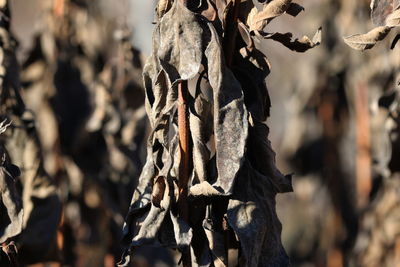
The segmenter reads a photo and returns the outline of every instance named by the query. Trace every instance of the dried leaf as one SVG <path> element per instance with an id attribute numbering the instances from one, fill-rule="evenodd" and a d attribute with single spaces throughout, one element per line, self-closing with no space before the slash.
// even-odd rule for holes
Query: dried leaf
<path id="1" fill-rule="evenodd" d="M 294 51 L 299 52 L 304 52 L 320 44 L 321 42 L 322 31 L 320 27 L 311 40 L 306 36 L 303 36 L 300 40 L 296 39 L 292 41 L 292 33 L 284 33 L 286 34 L 279 33 L 265 34 L 262 36 L 266 39 L 271 39 L 281 43 L 288 48 Z"/>
<path id="2" fill-rule="evenodd" d="M 282 226 L 278 219 L 275 209 L 275 194 L 270 183 L 269 179 L 252 168 L 250 163 L 247 161 L 238 176 L 233 196 L 229 201 L 227 214 L 229 223 L 239 238 L 245 261 L 244 266 L 248 267 L 255 266 L 289 266 L 289 259 L 285 252 L 280 239 L 280 235 Z"/>
<path id="3" fill-rule="evenodd" d="M 265 25 L 264 25 L 263 21 L 257 21 L 256 18 L 258 11 L 257 7 L 253 7 L 247 17 L 246 25 L 249 27 L 249 31 L 261 31 Z"/>
<path id="4" fill-rule="evenodd" d="M 267 20 L 268 22 L 267 23 L 274 18 L 275 18 L 281 15 L 286 12 L 289 8 L 291 4 L 292 0 L 273 0 L 265 5 L 262 11 L 258 13 L 255 19 L 257 21 L 263 20 Z"/>
<path id="5" fill-rule="evenodd" d="M 214 116 L 215 146 L 216 144 L 216 165 L 218 172 L 218 178 L 212 186 L 221 194 L 230 194 L 234 182 L 234 178 L 240 167 L 245 148 L 245 142 L 247 138 L 247 111 L 244 105 L 243 95 L 241 86 L 232 73 L 224 64 L 221 46 L 218 39 L 216 30 L 209 24 L 211 35 L 211 40 L 205 51 L 205 55 L 208 60 L 208 75 L 211 87 L 214 89 L 214 108 L 217 112 Z M 193 186 L 194 190 L 203 185 L 208 186 L 207 181 L 200 184 Z M 232 142 L 236 144 L 234 147 L 231 146 Z"/>
<path id="6" fill-rule="evenodd" d="M 161 0 L 158 2 L 157 9 L 157 14 L 159 19 L 171 8 L 172 4 L 172 0 Z"/>
<path id="7" fill-rule="evenodd" d="M 400 26 L 400 9 L 398 9 L 396 10 L 388 16 L 387 15 L 386 22 L 386 26 L 391 27 L 393 27 Z"/>
<path id="8" fill-rule="evenodd" d="M 194 77 L 199 72 L 202 58 L 202 32 L 197 17 L 185 7 L 179 7 L 182 5 L 179 1 L 175 1 L 171 11 L 166 14 L 162 19 L 159 26 L 159 46 L 154 48 L 157 56 L 162 67 L 169 77 L 169 81 L 173 84 L 179 80 L 188 80 Z"/>
<path id="9" fill-rule="evenodd" d="M 286 12 L 289 8 L 291 4 L 292 0 L 274 0 L 264 5 L 263 10 L 259 12 L 257 8 L 255 7 L 252 8 L 247 18 L 247 22 L 246 23 L 251 31 L 262 31 L 265 26 L 273 19 L 281 15 Z M 293 7 L 294 10 L 297 7 Z"/>
<path id="10" fill-rule="evenodd" d="M 22 231 L 23 217 L 22 201 L 17 191 L 15 182 L 17 177 L 12 174 L 14 171 L 10 172 L 10 165 L 4 162 L 5 155 L 3 153 L 2 158 L 2 165 L 0 168 L 0 191 L 1 195 L 0 202 L 1 218 L 0 239 L 0 243 L 4 243 L 9 239 L 16 236 Z M 16 166 L 12 166 L 13 168 L 17 168 Z"/>
<path id="11" fill-rule="evenodd" d="M 358 50 L 363 50 L 370 49 L 376 45 L 376 43 L 384 39 L 390 31 L 392 27 L 383 26 L 379 26 L 381 27 L 377 27 L 365 34 L 357 34 L 349 36 L 344 38 L 345 43 L 351 47 L 352 48 Z"/>
<path id="12" fill-rule="evenodd" d="M 146 106 L 152 129 L 148 142 L 147 159 L 124 226 L 124 245 L 126 249 L 120 266 L 128 266 L 133 246 L 148 244 L 174 247 L 187 252 L 190 247 L 193 266 L 223 266 L 227 264 L 226 252 L 227 246 L 222 235 L 227 228 L 224 214 L 242 245 L 244 266 L 285 266 L 289 262 L 280 240 L 281 226 L 275 211 L 275 194 L 292 191 L 290 176 L 284 176 L 276 167 L 275 154 L 268 139 L 268 127 L 259 121 L 266 121 L 270 111 L 270 98 L 264 81 L 270 70 L 269 60 L 254 45 L 253 34 L 261 30 L 266 23 L 285 12 L 295 16 L 303 9 L 290 1 L 275 0 L 266 2 L 263 11 L 257 12 L 252 3 L 243 2 L 237 16 L 233 15 L 233 1 L 206 1 L 217 8 L 219 21 L 216 17 L 207 15 L 206 2 L 197 10 L 190 5 L 190 10 L 179 1 L 175 1 L 171 9 L 159 21 L 153 34 L 153 51 L 144 68 L 144 82 L 146 90 Z M 192 169 L 188 186 L 189 225 L 182 218 L 179 202 L 183 190 L 177 184 L 180 179 L 181 162 L 178 144 L 178 128 L 183 126 L 177 124 L 177 83 L 183 80 L 187 81 L 188 98 L 183 102 L 188 106 L 187 115 L 190 129 Z M 227 16 L 238 21 L 238 30 L 243 40 L 238 40 L 232 65 L 227 66 L 221 41 L 225 36 L 225 20 Z M 265 37 L 279 40 L 293 50 L 304 51 L 320 44 L 322 31 L 318 30 L 312 41 L 306 37 L 300 40 L 291 41 L 291 34 L 271 34 Z M 203 15 L 216 20 L 212 24 Z"/>

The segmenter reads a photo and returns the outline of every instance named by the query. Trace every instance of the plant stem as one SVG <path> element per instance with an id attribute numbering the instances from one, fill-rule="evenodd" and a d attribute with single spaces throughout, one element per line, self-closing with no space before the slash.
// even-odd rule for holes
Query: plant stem
<path id="1" fill-rule="evenodd" d="M 179 175 L 179 195 L 178 206 L 180 215 L 183 219 L 183 220 L 189 224 L 189 212 L 187 200 L 188 190 L 188 184 L 190 172 L 189 168 L 190 152 L 189 136 L 190 132 L 189 126 L 188 115 L 187 95 L 188 91 L 187 81 L 181 81 L 178 85 L 178 119 L 179 141 L 180 156 Z M 183 267 L 191 267 L 191 263 L 190 246 L 182 253 L 182 261 Z M 188 0 L 180 0 L 183 5 L 187 8 Z"/>
<path id="2" fill-rule="evenodd" d="M 188 114 L 187 95 L 188 91 L 187 85 L 187 81 L 181 81 L 178 85 L 178 118 L 179 140 L 180 161 L 179 170 L 179 198 L 178 202 L 179 214 L 188 224 L 189 222 L 189 213 L 187 199 L 188 189 L 187 187 L 189 179 L 190 172 L 189 168 L 190 160 L 190 150 L 189 137 L 190 131 L 189 127 Z M 182 255 L 182 261 L 184 267 L 191 267 L 190 247 Z"/>

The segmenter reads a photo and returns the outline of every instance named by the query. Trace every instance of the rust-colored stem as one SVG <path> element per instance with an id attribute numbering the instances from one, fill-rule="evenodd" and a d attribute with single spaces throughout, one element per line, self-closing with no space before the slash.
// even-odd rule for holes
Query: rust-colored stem
<path id="1" fill-rule="evenodd" d="M 190 151 L 189 136 L 190 132 L 189 127 L 188 114 L 187 93 L 188 95 L 187 81 L 181 81 L 178 85 L 178 118 L 179 140 L 180 161 L 179 170 L 179 199 L 178 204 L 180 216 L 189 224 L 189 213 L 187 200 L 189 176 L 190 174 Z M 187 249 L 187 251 L 183 253 L 182 257 L 183 267 L 191 267 L 190 249 Z"/>
<path id="2" fill-rule="evenodd" d="M 178 205 L 180 216 L 189 224 L 189 212 L 187 199 L 188 191 L 188 185 L 190 173 L 190 149 L 189 138 L 190 132 L 188 116 L 188 109 L 187 98 L 188 90 L 187 81 L 181 81 L 178 85 L 178 120 L 179 142 L 180 155 L 179 176 L 179 198 Z M 183 267 L 191 267 L 191 263 L 190 246 L 182 254 L 182 261 Z M 189 0 L 180 0 L 183 5 L 187 7 Z"/>

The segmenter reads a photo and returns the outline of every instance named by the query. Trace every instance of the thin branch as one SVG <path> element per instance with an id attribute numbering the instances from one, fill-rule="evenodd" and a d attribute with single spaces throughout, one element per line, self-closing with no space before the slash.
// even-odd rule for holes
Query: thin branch
<path id="1" fill-rule="evenodd" d="M 179 170 L 179 196 L 178 205 L 180 216 L 189 224 L 189 212 L 187 200 L 188 190 L 188 185 L 190 173 L 190 150 L 189 137 L 190 131 L 189 126 L 188 115 L 187 94 L 188 92 L 187 81 L 181 81 L 178 85 L 178 118 L 179 140 L 180 163 Z M 190 248 L 182 254 L 182 261 L 184 267 L 190 267 L 191 265 Z"/>

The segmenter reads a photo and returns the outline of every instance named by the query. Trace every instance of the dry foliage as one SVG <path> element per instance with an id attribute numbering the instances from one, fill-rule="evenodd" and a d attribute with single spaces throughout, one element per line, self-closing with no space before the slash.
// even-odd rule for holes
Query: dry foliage
<path id="1" fill-rule="evenodd" d="M 341 0 L 312 1 L 303 4 L 321 7 L 306 11 L 296 2 L 285 0 L 160 0 L 156 6 L 152 51 L 144 66 L 139 52 L 131 44 L 132 35 L 125 17 L 109 13 L 103 5 L 108 1 L 76 0 L 48 0 L 41 10 L 44 22 L 34 36 L 30 49 L 24 53 L 20 71 L 15 54 L 18 46 L 10 30 L 11 16 L 7 1 L 0 1 L 0 212 L 0 266 L 15 266 L 57 261 L 67 266 L 113 266 L 122 258 L 119 266 L 152 266 L 161 261 L 169 266 L 177 265 L 172 256 L 180 257 L 182 266 L 287 266 L 290 262 L 297 266 L 395 266 L 400 258 L 399 190 L 400 152 L 400 133 L 398 77 L 400 58 L 397 54 L 400 4 L 399 0 L 374 0 L 371 4 L 371 17 L 375 28 L 366 33 L 341 38 L 342 32 L 356 32 L 366 28 L 360 16 L 368 7 L 366 2 Z M 313 36 L 296 38 L 294 33 L 273 30 L 287 27 L 295 31 L 324 24 L 324 41 L 319 48 L 303 56 L 285 51 L 304 52 L 321 44 L 322 32 L 319 28 Z M 285 175 L 277 169 L 272 139 L 285 168 L 296 170 L 295 194 L 282 194 L 276 207 L 276 194 L 293 191 L 291 175 Z M 264 81 L 272 69 L 265 52 L 272 59 L 275 70 L 268 81 L 280 81 L 268 91 Z M 270 92 L 276 108 L 270 120 L 271 106 Z M 375 49 L 361 54 L 351 50 L 346 44 L 357 50 Z M 391 46 L 392 50 L 384 51 L 378 42 Z M 285 99 L 282 106 L 279 101 L 279 94 Z"/>
<path id="2" fill-rule="evenodd" d="M 160 1 L 157 9 L 158 19 L 153 35 L 153 51 L 144 68 L 144 81 L 146 93 L 146 108 L 152 130 L 148 142 L 147 159 L 134 194 L 124 229 L 124 240 L 127 250 L 120 266 L 128 266 L 135 248 L 144 245 L 161 245 L 179 249 L 183 254 L 183 266 L 227 266 L 229 261 L 229 249 L 240 245 L 240 259 L 235 259 L 242 266 L 284 266 L 290 263 L 280 239 L 281 225 L 275 212 L 275 194 L 292 191 L 290 176 L 283 175 L 275 166 L 275 154 L 268 139 L 269 130 L 265 122 L 269 115 L 270 101 L 264 80 L 270 71 L 270 65 L 265 55 L 255 47 L 254 40 L 262 38 L 276 40 L 293 51 L 303 52 L 319 44 L 322 35 L 320 29 L 311 41 L 308 37 L 292 40 L 292 33 L 268 33 L 263 30 L 271 20 L 285 13 L 295 16 L 303 9 L 290 1 L 268 1 L 259 12 L 252 1 L 177 1 Z M 191 145 L 187 162 L 186 142 L 179 139 L 187 136 Z"/>

